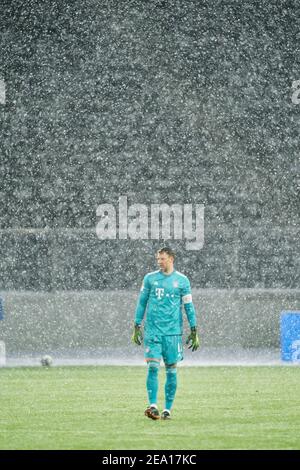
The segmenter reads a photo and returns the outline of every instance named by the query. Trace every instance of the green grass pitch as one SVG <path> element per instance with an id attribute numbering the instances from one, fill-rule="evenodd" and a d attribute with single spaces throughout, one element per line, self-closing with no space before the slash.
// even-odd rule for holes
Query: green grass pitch
<path id="1" fill-rule="evenodd" d="M 267 367 L 180 367 L 178 373 L 178 387 L 172 421 L 153 421 L 142 415 L 147 404 L 145 387 L 146 367 L 91 366 L 87 367 L 76 367 L 26 368 L 0 368 L 0 396 L 1 402 L 0 425 L 0 449 L 143 449 L 154 450 L 159 449 L 194 450 L 207 449 L 300 449 L 300 368 L 283 366 Z M 164 370 L 161 367 L 159 404 L 163 408 Z"/>

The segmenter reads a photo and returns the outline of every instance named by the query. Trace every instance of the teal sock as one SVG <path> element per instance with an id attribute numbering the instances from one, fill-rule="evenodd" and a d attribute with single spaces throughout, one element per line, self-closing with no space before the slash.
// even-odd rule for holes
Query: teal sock
<path id="1" fill-rule="evenodd" d="M 177 386 L 177 368 L 175 367 L 166 367 L 166 373 L 165 394 L 165 409 L 171 410 L 175 397 Z"/>
<path id="2" fill-rule="evenodd" d="M 149 361 L 148 364 L 148 371 L 146 384 L 147 388 L 149 402 L 150 406 L 152 404 L 156 404 L 157 402 L 158 386 L 158 375 L 160 364 L 159 362 L 153 361 Z"/>

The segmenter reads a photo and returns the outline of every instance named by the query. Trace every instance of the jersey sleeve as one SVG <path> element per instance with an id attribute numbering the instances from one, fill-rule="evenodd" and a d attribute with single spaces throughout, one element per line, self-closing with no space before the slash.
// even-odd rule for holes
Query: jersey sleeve
<path id="1" fill-rule="evenodd" d="M 182 300 L 189 324 L 191 328 L 196 326 L 197 325 L 196 314 L 192 299 L 192 295 L 190 282 L 189 281 L 187 277 L 181 290 L 181 292 Z"/>
<path id="2" fill-rule="evenodd" d="M 142 323 L 145 313 L 150 293 L 151 287 L 151 286 L 148 275 L 146 275 L 143 280 L 135 312 L 135 324 L 141 325 L 140 324 Z"/>

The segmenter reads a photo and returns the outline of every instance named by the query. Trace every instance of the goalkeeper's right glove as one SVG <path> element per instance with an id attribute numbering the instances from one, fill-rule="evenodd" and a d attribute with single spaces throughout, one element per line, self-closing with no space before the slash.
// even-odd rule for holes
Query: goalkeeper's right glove
<path id="1" fill-rule="evenodd" d="M 191 330 L 191 332 L 187 339 L 186 344 L 189 344 L 191 341 L 191 345 L 189 346 L 189 350 L 191 347 L 193 352 L 197 350 L 199 347 L 200 343 L 196 328 L 197 327 L 192 327 Z"/>
<path id="2" fill-rule="evenodd" d="M 142 343 L 143 337 L 141 329 L 141 325 L 135 324 L 134 329 L 134 330 L 133 334 L 131 338 L 132 342 L 140 346 Z"/>

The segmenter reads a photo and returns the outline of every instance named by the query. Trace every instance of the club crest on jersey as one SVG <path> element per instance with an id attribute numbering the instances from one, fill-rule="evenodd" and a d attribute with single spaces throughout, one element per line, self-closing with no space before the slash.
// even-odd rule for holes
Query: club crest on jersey
<path id="1" fill-rule="evenodd" d="M 173 283 L 173 287 L 176 288 L 178 288 L 179 285 L 177 280 L 176 279 Z"/>
<path id="2" fill-rule="evenodd" d="M 156 288 L 155 293 L 159 300 L 160 299 L 164 296 L 164 288 Z"/>

